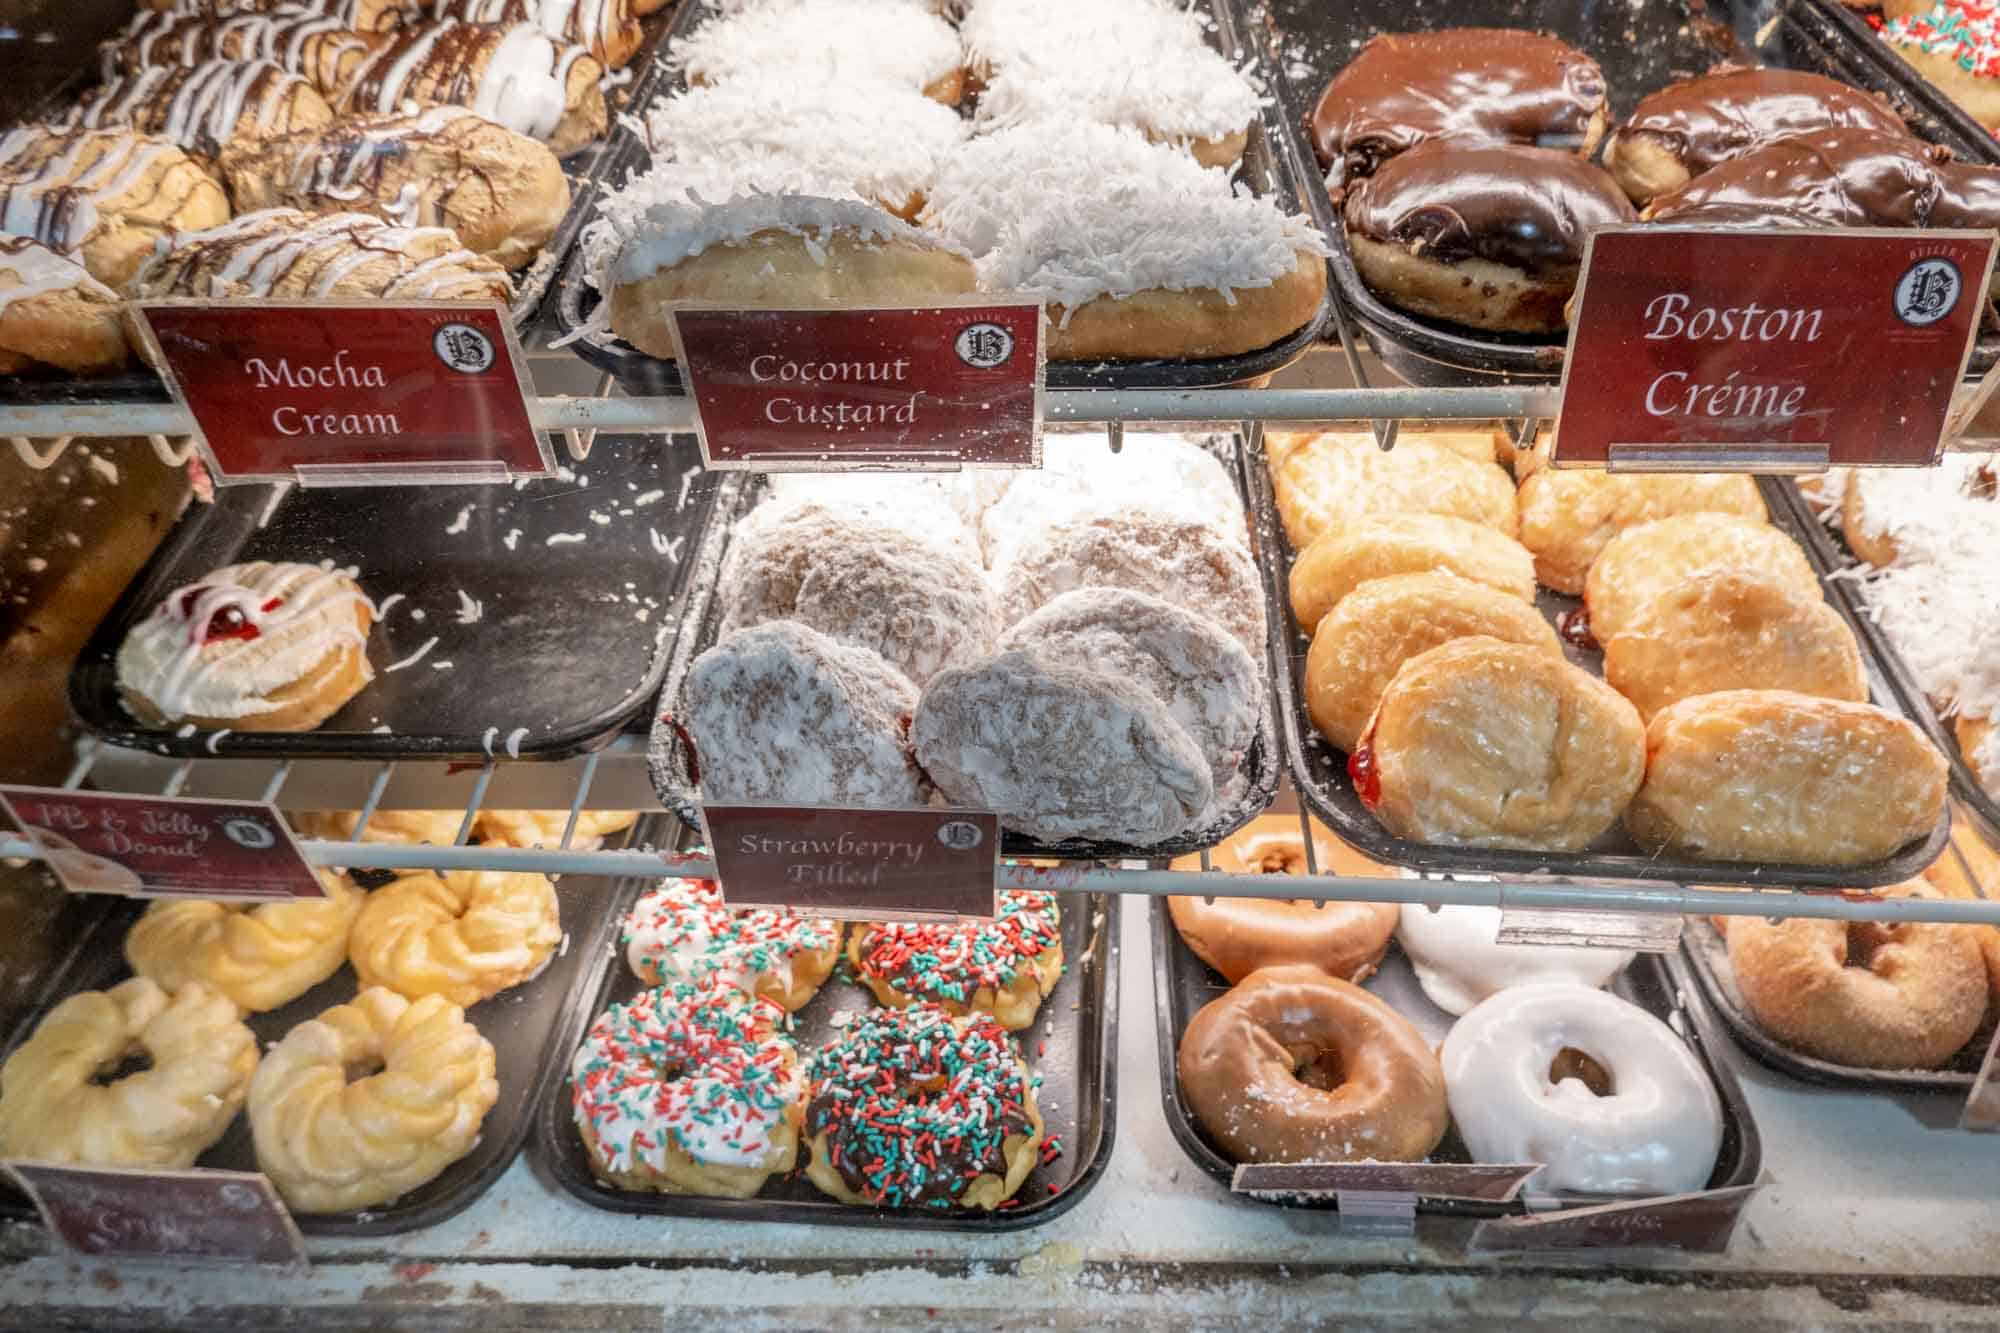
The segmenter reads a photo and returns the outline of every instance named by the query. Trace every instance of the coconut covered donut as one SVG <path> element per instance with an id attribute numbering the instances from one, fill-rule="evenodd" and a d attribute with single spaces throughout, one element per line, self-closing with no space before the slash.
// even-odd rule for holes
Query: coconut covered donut
<path id="1" fill-rule="evenodd" d="M 964 87 L 964 57 L 957 31 L 936 12 L 907 0 L 779 0 L 734 10 L 696 26 L 673 44 L 669 58 L 696 86 L 748 81 L 768 88 L 778 83 L 821 84 L 859 75 L 919 92 L 949 107 L 958 104 Z"/>
<path id="2" fill-rule="evenodd" d="M 1626 474 L 1593 469 L 1558 469 L 1541 467 L 1522 479 L 1517 495 L 1521 544 L 1533 553 L 1535 577 L 1546 586 L 1573 595 L 1583 593 L 1591 564 L 1613 538 L 1627 529 L 1662 517 L 1693 512 L 1723 512 L 1762 523 L 1768 515 L 1754 478 L 1740 474 Z"/>
<path id="3" fill-rule="evenodd" d="M 1526 547 L 1490 527 L 1453 516 L 1424 513 L 1387 513 L 1367 516 L 1347 526 L 1325 532 L 1296 556 L 1289 577 L 1290 602 L 1299 625 L 1309 636 L 1341 600 L 1367 582 L 1396 575 L 1444 572 L 1490 587 L 1530 605 L 1535 600 L 1536 566 Z"/>
<path id="4" fill-rule="evenodd" d="M 1797 918 L 1774 921 L 1753 917 L 1731 918 L 1725 937 L 1737 988 L 1756 1023 L 1779 1041 L 1812 1056 L 1838 1064 L 1873 1069 L 1933 1069 L 1945 1065 L 1973 1037 L 1987 1009 L 1988 984 L 1985 960 L 1976 932 L 1958 925 L 1914 922 L 1851 922 Z M 1884 892 L 1933 896 L 1927 886 L 1913 882 Z"/>
<path id="5" fill-rule="evenodd" d="M 1591 633 L 1602 643 L 1624 631 L 1654 599 L 1698 573 L 1731 568 L 1760 569 L 1812 597 L 1820 597 L 1818 577 L 1798 544 L 1777 528 L 1755 519 L 1725 513 L 1684 513 L 1628 527 L 1607 543 L 1591 566 L 1583 589 Z"/>
<path id="6" fill-rule="evenodd" d="M 571 1069 L 573 1117 L 595 1176 L 621 1189 L 747 1199 L 757 1193 L 772 1175 L 789 1172 L 795 1164 L 807 1087 L 796 1049 L 785 1030 L 785 1009 L 770 997 L 749 995 L 728 985 L 645 990 L 628 1003 L 613 1005 L 594 1022 L 575 1055 Z"/>
<path id="7" fill-rule="evenodd" d="M 892 922 L 857 928 L 848 941 L 847 957 L 854 974 L 884 1006 L 901 1009 L 919 1000 L 935 1003 L 954 1015 L 988 1013 L 1009 1031 L 1031 1026 L 1043 1000 L 1061 978 L 1064 966 L 1059 904 L 1052 893 L 1013 890 L 1001 893 L 995 920 L 948 923 Z"/>
<path id="8" fill-rule="evenodd" d="M 555 888 L 545 876 L 526 873 L 451 871 L 408 874 L 373 892 L 355 920 L 350 939 L 351 961 L 363 987 L 384 987 L 410 999 L 436 994 L 464 1008 L 532 978 L 546 966 L 562 936 Z"/>
<path id="9" fill-rule="evenodd" d="M 827 524 L 818 505 L 787 506 L 779 516 L 738 531 L 719 588 L 723 612 L 720 636 L 773 620 L 797 621 L 847 645 L 873 650 L 919 688 L 941 669 L 990 655 L 999 631 L 998 602 L 973 550 L 965 556 L 889 526 L 856 518 Z"/>
<path id="10" fill-rule="evenodd" d="M 1205 522 L 1136 508 L 1063 520 L 1023 536 L 1010 550 L 1006 563 L 993 571 L 1003 621 L 1011 626 L 1066 592 L 1087 588 L 1117 588 L 1151 594 L 1220 624 L 1252 655 L 1261 655 L 1265 645 L 1265 614 L 1255 561 L 1245 545 Z"/>
<path id="11" fill-rule="evenodd" d="M 193 982 L 204 985 L 248 1012 L 262 1012 L 283 1006 L 333 974 L 347 960 L 349 933 L 367 895 L 342 874 L 324 869 L 319 874 L 326 897 L 254 904 L 195 900 L 157 900 L 124 937 L 124 954 L 133 971 L 175 994 Z"/>
<path id="12" fill-rule="evenodd" d="M 926 805 L 930 786 L 912 760 L 903 739 L 906 720 L 918 709 L 918 693 L 908 680 L 869 650 L 842 645 L 806 625 L 776 620 L 733 634 L 697 657 L 688 677 L 686 725 L 698 757 L 705 799 L 882 808 L 906 808 Z M 958 671 L 956 667 L 934 679 L 932 685 Z"/>
<path id="13" fill-rule="evenodd" d="M 1482 1002 L 1456 1022 L 1439 1051 L 1454 1123 L 1475 1161 L 1543 1163 L 1536 1188 L 1615 1194 L 1676 1194 L 1707 1186 L 1722 1142 L 1721 1107 L 1711 1080 L 1690 1048 L 1668 1025 L 1627 1000 L 1593 988 L 1557 980 L 1509 987 Z"/>
<path id="14" fill-rule="evenodd" d="M 151 724 L 188 723 L 205 728 L 269 731 L 308 730 L 321 724 L 374 677 L 365 651 L 375 609 L 348 572 L 308 564 L 255 562 L 218 568 L 198 583 L 174 590 L 126 636 L 115 657 L 120 696 L 134 715 Z"/>
<path id="15" fill-rule="evenodd" d="M 1018 623 L 1001 639 L 1000 650 L 1029 649 L 1048 659 L 1102 672 L 1145 685 L 1165 706 L 1209 760 L 1218 806 L 1234 798 L 1242 784 L 1242 763 L 1257 733 L 1263 710 L 1262 674 L 1250 654 L 1216 622 L 1148 594 L 1093 586 L 1061 594 Z"/>
<path id="16" fill-rule="evenodd" d="M 1494 994 L 1514 986 L 1551 981 L 1572 982 L 1597 989 L 1606 985 L 1634 959 L 1635 951 L 1564 945 L 1499 944 L 1497 938 L 1503 915 L 1499 908 L 1472 906 L 1430 906 L 1403 903 L 1395 936 L 1410 961 L 1425 995 L 1440 1008 L 1454 1015 L 1464 1014 Z"/>
<path id="17" fill-rule="evenodd" d="M 1037 1162 L 1045 1131 L 1033 1080 L 1007 1032 L 988 1014 L 954 1017 L 937 1003 L 921 1002 L 899 1009 L 881 1009 L 858 1014 L 808 1062 L 812 1088 L 804 1130 L 812 1150 L 806 1177 L 823 1192 L 845 1203 L 892 1208 L 996 1209 L 1016 1193 Z"/>
<path id="18" fill-rule="evenodd" d="M 1198 1012 L 1181 1037 L 1176 1064 L 1182 1095 L 1201 1126 L 1231 1160 L 1240 1162 L 1417 1161 L 1435 1149 L 1447 1128 L 1446 1085 L 1436 1057 L 1418 1030 L 1378 997 L 1307 964 L 1260 968 Z"/>
<path id="19" fill-rule="evenodd" d="M 715 982 L 777 1001 L 786 1011 L 796 1011 L 809 1001 L 830 974 L 839 955 L 843 931 L 840 922 L 774 909 L 730 910 L 714 880 L 669 878 L 642 895 L 627 916 L 620 936 L 631 970 L 650 985 L 671 988 Z"/>
<path id="20" fill-rule="evenodd" d="M 1208 807 L 1215 794 L 1209 758 L 1169 713 L 1165 704 L 1140 684 L 1047 658 L 1036 651 L 1016 649 L 971 667 L 953 668 L 934 678 L 918 705 L 910 733 L 917 757 L 947 800 L 964 807 L 997 811 L 1006 826 L 1042 839 L 1086 838 L 1144 844 L 1159 842 L 1182 832 Z"/>
<path id="21" fill-rule="evenodd" d="M 435 993 L 413 1002 L 379 986 L 369 986 L 352 1000 L 294 1028 L 266 1054 L 251 1083 L 248 1106 L 259 1168 L 268 1175 L 294 1213 L 343 1212 L 392 1201 L 433 1179 L 476 1146 L 482 1122 L 498 1097 L 494 1048 L 464 1017 L 461 1009 Z"/>
<path id="22" fill-rule="evenodd" d="M 244 1101 L 259 1057 L 256 1039 L 227 998 L 193 982 L 171 997 L 150 979 L 136 976 L 106 991 L 80 991 L 51 1009 L 0 1067 L 0 1157 L 96 1166 L 183 1169 L 222 1136 Z M 135 1052 L 150 1058 L 152 1067 L 102 1082 Z"/>

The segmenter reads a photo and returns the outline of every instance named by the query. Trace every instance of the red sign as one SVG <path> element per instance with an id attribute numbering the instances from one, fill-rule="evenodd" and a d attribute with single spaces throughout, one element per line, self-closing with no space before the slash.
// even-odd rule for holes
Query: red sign
<path id="1" fill-rule="evenodd" d="M 486 480 L 550 473 L 554 460 L 530 416 L 531 386 L 505 310 L 496 302 L 390 302 L 138 301 L 133 307 L 152 361 L 193 416 L 205 461 L 218 483 L 291 479 L 332 484 Z"/>
<path id="2" fill-rule="evenodd" d="M 1043 347 L 1041 308 L 1031 303 L 994 302 L 916 309 L 766 310 L 682 310 L 671 313 L 678 364 L 696 406 L 698 431 L 708 466 L 784 471 L 849 466 L 938 466 L 970 463 L 1038 467 Z"/>
<path id="3" fill-rule="evenodd" d="M 1830 465 L 1930 465 L 1938 455 L 1953 393 L 1963 376 L 1983 308 L 1996 245 L 1992 231 L 1825 230 L 1749 233 L 1652 225 L 1603 229 L 1589 238 L 1570 334 L 1554 453 L 1558 464 L 1595 464 L 1635 470 L 1814 470 Z"/>
<path id="4" fill-rule="evenodd" d="M 275 900 L 325 897 L 325 889 L 275 808 L 270 803 L 153 796 L 118 795 L 62 789 L 0 786 L 0 806 L 41 849 L 46 863 L 68 892 L 148 897 L 183 896 L 210 899 Z"/>
<path id="5" fill-rule="evenodd" d="M 1758 1185 L 1753 1184 L 1667 1196 L 1480 1221 L 1469 1242 L 1472 1251 L 1610 1247 L 1661 1247 L 1700 1252 L 1725 1251 L 1742 1212 Z"/>
<path id="6" fill-rule="evenodd" d="M 268 1178 L 258 1173 L 197 1169 L 159 1171 L 84 1167 L 15 1161 L 4 1166 L 35 1204 L 50 1232 L 69 1250 L 84 1257 L 242 1262 L 305 1268 L 307 1264 L 301 1235 Z"/>
<path id="7" fill-rule="evenodd" d="M 702 810 L 722 892 L 732 906 L 789 907 L 816 915 L 855 920 L 989 919 L 995 916 L 1000 828 L 993 813 L 930 809 L 872 810 L 710 803 Z"/>

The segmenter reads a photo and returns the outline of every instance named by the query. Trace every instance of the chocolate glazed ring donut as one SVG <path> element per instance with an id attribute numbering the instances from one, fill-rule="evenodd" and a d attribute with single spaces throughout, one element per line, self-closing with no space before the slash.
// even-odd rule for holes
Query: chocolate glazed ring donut
<path id="1" fill-rule="evenodd" d="M 1374 995 L 1304 964 L 1260 969 L 1198 1012 L 1182 1036 L 1176 1064 L 1182 1091 L 1197 1120 L 1227 1155 L 1238 1162 L 1413 1161 L 1425 1158 L 1443 1137 L 1448 1121 L 1443 1073 L 1438 1060 L 1415 1027 Z"/>
<path id="2" fill-rule="evenodd" d="M 1377 35 L 1326 87 L 1314 111 L 1310 128 L 1315 151 L 1323 167 L 1341 166 L 1341 180 L 1370 176 L 1384 161 L 1428 141 L 1448 137 L 1568 149 L 1585 159 L 1594 151 L 1606 125 L 1606 84 L 1600 67 L 1583 53 L 1552 37 L 1517 29 L 1455 28 L 1437 32 Z"/>
<path id="3" fill-rule="evenodd" d="M 1830 128 L 1862 129 L 1899 136 L 1908 133 L 1903 119 L 1879 98 L 1820 75 L 1802 72 L 1723 65 L 1702 76 L 1677 82 L 1642 99 L 1606 144 L 1605 165 L 1636 204 L 1685 186 L 1691 179 L 1745 153 L 1799 134 Z"/>
<path id="4" fill-rule="evenodd" d="M 1565 329 L 1564 306 L 1575 289 L 1586 236 L 1597 227 L 1636 222 L 1637 214 L 1606 172 L 1569 154 L 1529 147 L 1438 142 L 1399 155 L 1347 191 L 1343 211 L 1349 246 L 1364 282 L 1388 302 L 1415 313 L 1479 329 L 1521 333 L 1555 333 Z"/>

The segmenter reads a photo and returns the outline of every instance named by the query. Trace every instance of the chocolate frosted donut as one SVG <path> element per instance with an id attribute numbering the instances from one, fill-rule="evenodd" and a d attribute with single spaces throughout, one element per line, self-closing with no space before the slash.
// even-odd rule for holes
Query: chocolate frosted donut
<path id="1" fill-rule="evenodd" d="M 1595 228 L 1637 221 L 1633 208 L 1602 169 L 1563 152 L 1519 146 L 1433 143 L 1395 157 L 1347 192 L 1344 207 L 1346 236 L 1363 280 L 1383 298 L 1408 311 L 1481 329 L 1530 333 L 1560 332 L 1565 326 L 1563 307 L 1575 287 L 1586 237 Z"/>
<path id="2" fill-rule="evenodd" d="M 1753 209 L 1780 208 L 1807 215 L 1823 226 L 1978 228 L 2000 225 L 2000 169 L 1950 162 L 1944 149 L 1905 137 L 1858 129 L 1828 129 L 1782 140 L 1731 160 L 1695 178 L 1684 188 L 1655 199 L 1643 216 L 1652 221 L 1679 221 L 1689 212 L 1722 206 Z"/>
<path id="3" fill-rule="evenodd" d="M 1904 121 L 1883 100 L 1812 73 L 1724 65 L 1704 75 L 1678 82 L 1645 97 L 1613 135 L 1606 148 L 1605 165 L 1636 204 L 1684 186 L 1691 178 L 1766 144 L 1808 132 L 1831 128 L 1864 129 L 1892 135 L 1906 134 Z"/>
<path id="4" fill-rule="evenodd" d="M 1594 150 L 1605 126 L 1606 85 L 1597 63 L 1558 39 L 1522 29 L 1456 28 L 1437 32 L 1378 35 L 1327 85 L 1313 113 L 1310 136 L 1322 167 L 1343 163 L 1345 179 L 1370 175 L 1387 159 L 1435 138 L 1456 137 L 1488 142 L 1572 148 L 1586 158 Z"/>

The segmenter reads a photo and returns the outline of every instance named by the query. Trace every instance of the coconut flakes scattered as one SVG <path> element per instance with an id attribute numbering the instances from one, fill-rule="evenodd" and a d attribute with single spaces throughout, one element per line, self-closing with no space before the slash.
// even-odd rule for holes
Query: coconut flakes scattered
<path id="1" fill-rule="evenodd" d="M 918 91 L 959 71 L 963 58 L 958 33 L 949 23 L 914 0 L 768 0 L 724 20 L 707 22 L 676 45 L 669 62 L 687 73 L 689 83 L 716 85 L 732 80 L 781 78 L 818 83 L 884 81 Z"/>

